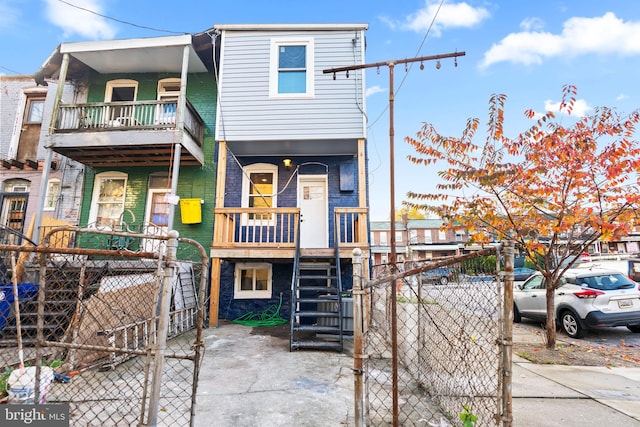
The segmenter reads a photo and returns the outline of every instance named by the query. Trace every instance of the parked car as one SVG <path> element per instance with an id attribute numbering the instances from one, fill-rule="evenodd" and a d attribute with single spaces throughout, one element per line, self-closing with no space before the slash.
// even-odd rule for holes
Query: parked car
<path id="1" fill-rule="evenodd" d="M 555 311 L 557 323 L 566 334 L 573 338 L 582 338 L 586 329 L 597 327 L 610 327 L 625 326 L 634 333 L 640 333 L 640 286 L 618 271 L 598 268 L 577 268 L 568 270 L 561 279 L 561 284 L 555 291 Z M 519 323 L 523 317 L 542 321 L 546 320 L 546 297 L 545 280 L 541 273 L 537 272 L 525 282 L 514 287 L 514 322 Z"/>
<path id="2" fill-rule="evenodd" d="M 528 268 L 520 267 L 522 268 L 514 268 L 514 281 L 524 281 L 537 272 L 535 270 Z"/>
<path id="3" fill-rule="evenodd" d="M 442 285 L 447 285 L 453 278 L 453 269 L 446 267 L 436 267 L 436 268 L 422 272 L 421 277 L 422 281 Z"/>

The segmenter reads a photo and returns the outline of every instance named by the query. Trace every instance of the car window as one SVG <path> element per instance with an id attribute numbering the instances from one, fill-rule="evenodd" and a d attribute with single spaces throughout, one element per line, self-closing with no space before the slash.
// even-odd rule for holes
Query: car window
<path id="1" fill-rule="evenodd" d="M 539 275 L 538 276 L 534 276 L 528 281 L 524 284 L 523 289 L 525 290 L 544 289 L 544 280 L 543 276 Z"/>
<path id="2" fill-rule="evenodd" d="M 594 276 L 582 277 L 576 278 L 576 284 L 599 290 L 606 290 L 629 289 L 634 287 L 635 283 L 630 280 L 622 274 L 611 273 L 613 274 L 602 274 Z"/>

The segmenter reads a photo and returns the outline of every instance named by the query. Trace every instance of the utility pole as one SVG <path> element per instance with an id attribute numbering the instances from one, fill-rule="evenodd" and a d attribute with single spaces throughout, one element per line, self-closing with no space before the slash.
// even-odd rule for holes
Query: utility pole
<path id="1" fill-rule="evenodd" d="M 327 69 L 323 70 L 324 75 L 333 73 L 334 81 L 336 78 L 336 74 L 345 71 L 348 78 L 350 70 L 354 70 L 370 68 L 377 68 L 385 66 L 389 67 L 389 130 L 390 144 L 389 149 L 390 191 L 390 247 L 391 251 L 390 256 L 390 263 L 395 269 L 396 263 L 395 206 L 395 183 L 394 150 L 394 69 L 396 64 L 406 64 L 410 63 L 437 60 L 436 68 L 440 68 L 440 59 L 455 58 L 466 55 L 465 51 L 451 53 L 392 60 L 380 62 Z M 397 289 L 395 285 L 391 293 L 391 328 L 393 399 L 393 427 L 399 426 L 398 369 L 397 338 Z"/>

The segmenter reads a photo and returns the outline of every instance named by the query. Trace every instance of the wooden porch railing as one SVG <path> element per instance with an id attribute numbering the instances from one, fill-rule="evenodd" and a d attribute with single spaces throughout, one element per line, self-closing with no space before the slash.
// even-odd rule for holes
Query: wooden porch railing
<path id="1" fill-rule="evenodd" d="M 218 248 L 262 247 L 295 248 L 296 239 L 299 231 L 298 226 L 300 212 L 298 208 L 214 208 L 214 236 L 212 246 Z M 368 247 L 367 220 L 367 208 L 335 208 L 336 244 L 340 247 Z"/>
<path id="2" fill-rule="evenodd" d="M 59 133 L 83 131 L 143 130 L 176 129 L 176 122 L 177 100 L 161 100 L 159 101 L 106 102 L 96 103 L 74 104 L 64 104 L 60 105 L 55 125 L 54 132 Z M 203 120 L 188 100 L 184 121 L 184 128 L 201 146 L 203 137 Z"/>
<path id="3" fill-rule="evenodd" d="M 368 239 L 367 226 L 367 218 L 368 208 L 334 208 L 335 220 L 334 219 L 336 242 L 337 246 L 341 248 L 367 248 L 369 244 Z"/>

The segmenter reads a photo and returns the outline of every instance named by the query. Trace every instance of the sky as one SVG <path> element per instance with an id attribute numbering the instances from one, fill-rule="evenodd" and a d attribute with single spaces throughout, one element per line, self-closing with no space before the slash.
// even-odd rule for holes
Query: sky
<path id="1" fill-rule="evenodd" d="M 389 93 L 390 85 L 388 67 L 366 71 L 366 104 L 371 220 L 387 220 L 390 216 L 390 190 L 392 183 L 396 195 L 394 205 L 399 209 L 408 192 L 433 192 L 438 179 L 438 166 L 416 166 L 406 159 L 413 152 L 404 137 L 414 137 L 425 122 L 431 124 L 443 135 L 460 136 L 469 118 L 479 118 L 481 125 L 476 142 L 483 143 L 482 131 L 488 120 L 488 103 L 492 94 L 506 94 L 505 134 L 513 138 L 533 124 L 523 115 L 528 108 L 538 112 L 557 111 L 563 85 L 576 85 L 578 92 L 574 115 L 590 115 L 595 107 L 607 106 L 627 114 L 640 108 L 640 2 L 636 0 L 538 0 L 534 2 L 517 0 L 350 0 L 295 1 L 289 0 L 179 1 L 83 0 L 0 0 L 0 74 L 34 74 L 61 42 L 118 39 L 201 32 L 218 24 L 317 23 L 366 23 L 366 64 L 464 51 L 464 56 L 442 60 L 438 69 L 434 60 L 425 62 L 423 71 L 418 63 L 394 67 L 394 138 L 390 137 Z M 390 175 L 389 154 L 393 142 L 395 176 Z"/>

